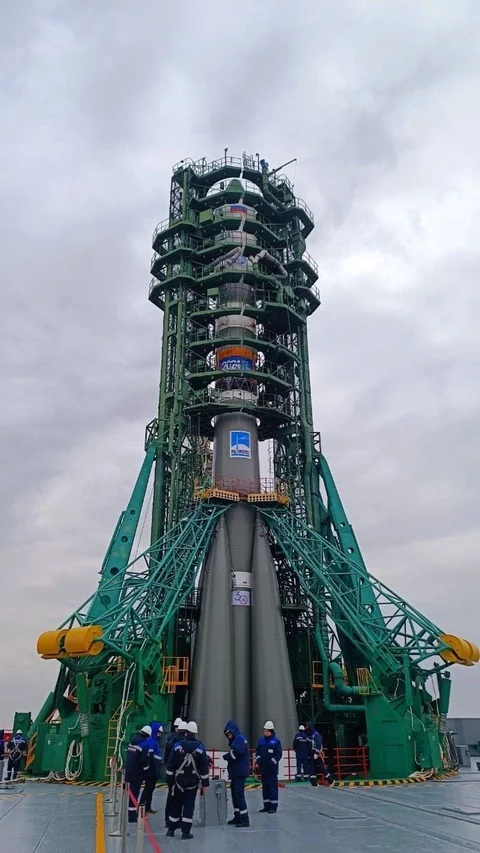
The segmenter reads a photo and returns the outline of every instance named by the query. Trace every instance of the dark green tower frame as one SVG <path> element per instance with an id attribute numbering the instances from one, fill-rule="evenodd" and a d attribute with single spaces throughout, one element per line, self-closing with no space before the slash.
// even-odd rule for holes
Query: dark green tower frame
<path id="1" fill-rule="evenodd" d="M 289 274 L 282 282 L 260 261 L 250 272 L 238 273 L 238 279 L 254 287 L 254 306 L 240 303 L 237 312 L 261 317 L 268 314 L 269 331 L 258 340 L 266 359 L 255 371 L 230 374 L 238 380 L 253 378 L 265 388 L 259 402 L 263 415 L 259 437 L 274 440 L 274 477 L 288 486 L 296 512 L 319 531 L 327 513 L 320 496 L 319 483 L 320 436 L 313 428 L 307 331 L 307 319 L 320 305 L 317 264 L 306 251 L 306 238 L 314 227 L 313 215 L 304 201 L 295 197 L 290 181 L 255 158 L 225 156 L 213 162 L 184 160 L 174 167 L 171 185 L 169 219 L 160 223 L 153 235 L 152 279 L 149 299 L 164 311 L 158 427 L 158 441 L 153 504 L 152 541 L 158 540 L 179 517 L 191 501 L 195 482 L 202 479 L 198 450 L 198 439 L 213 437 L 212 418 L 229 406 L 207 388 L 222 374 L 206 359 L 209 352 L 223 344 L 251 344 L 251 340 L 215 338 L 214 322 L 222 313 L 220 294 L 224 273 L 213 269 L 216 258 L 237 246 L 235 230 L 238 226 L 238 216 L 216 216 L 214 210 L 241 202 L 257 210 L 256 219 L 247 219 L 245 226 L 249 239 L 243 254 L 254 258 L 263 248 L 280 261 Z M 307 692 L 309 713 L 317 714 L 311 688 L 311 667 L 313 630 L 312 613 L 300 591 L 298 582 L 279 553 L 275 554 L 297 698 Z M 174 642 L 179 633 L 172 630 L 170 654 L 180 651 Z M 247 180 L 246 190 L 236 178 Z"/>

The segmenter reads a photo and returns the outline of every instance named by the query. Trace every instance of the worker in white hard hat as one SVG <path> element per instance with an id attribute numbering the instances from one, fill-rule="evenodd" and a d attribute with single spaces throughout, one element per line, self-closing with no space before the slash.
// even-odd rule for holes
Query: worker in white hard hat
<path id="1" fill-rule="evenodd" d="M 195 721 L 187 722 L 185 738 L 177 742 L 172 749 L 167 767 L 167 777 L 173 781 L 172 799 L 168 816 L 168 825 L 167 836 L 172 837 L 177 829 L 181 829 L 183 839 L 190 839 L 194 837 L 191 831 L 196 797 L 199 786 L 204 790 L 209 784 L 208 758 L 204 745 L 198 739 L 198 728 Z"/>
<path id="2" fill-rule="evenodd" d="M 292 747 L 296 755 L 296 764 L 297 764 L 295 781 L 297 782 L 304 781 L 308 774 L 309 739 L 304 725 L 300 725 L 297 732 L 294 737 Z"/>
<path id="3" fill-rule="evenodd" d="M 152 806 L 152 800 L 157 782 L 160 778 L 162 755 L 160 742 L 163 732 L 163 724 L 158 721 L 152 721 L 150 725 L 152 733 L 145 743 L 144 748 L 148 751 L 150 764 L 144 778 L 144 785 L 139 805 L 144 805 L 146 814 L 155 814 L 156 810 Z"/>
<path id="4" fill-rule="evenodd" d="M 141 785 L 145 778 L 150 766 L 150 758 L 147 746 L 149 738 L 152 736 L 152 729 L 150 725 L 145 725 L 133 735 L 127 748 L 125 767 L 125 783 L 129 783 L 128 819 L 129 823 L 136 823 L 138 818 L 138 801 Z"/>
<path id="5" fill-rule="evenodd" d="M 16 778 L 19 769 L 23 758 L 27 751 L 27 743 L 22 731 L 19 729 L 6 745 L 8 755 L 7 778 L 12 780 Z"/>
<path id="6" fill-rule="evenodd" d="M 166 743 L 164 753 L 164 758 L 165 766 L 167 766 L 174 745 L 185 738 L 187 723 L 177 716 L 173 724 L 173 731 L 169 736 Z M 167 795 L 165 809 L 165 825 L 168 829 L 168 815 L 170 810 L 173 786 L 173 778 L 167 777 Z"/>
<path id="7" fill-rule="evenodd" d="M 278 779 L 279 763 L 282 757 L 282 746 L 275 733 L 274 724 L 271 720 L 267 720 L 264 726 L 264 732 L 258 743 L 256 753 L 256 763 L 260 769 L 262 780 L 263 806 L 259 811 L 265 813 L 272 814 L 276 813 L 278 806 Z"/>

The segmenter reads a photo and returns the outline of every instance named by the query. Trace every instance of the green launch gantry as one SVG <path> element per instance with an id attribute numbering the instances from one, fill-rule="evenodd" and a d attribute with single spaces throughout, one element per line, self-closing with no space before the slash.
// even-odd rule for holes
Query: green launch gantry
<path id="1" fill-rule="evenodd" d="M 368 747 L 371 778 L 400 778 L 419 771 L 438 771 L 447 766 L 446 725 L 451 683 L 448 669 L 453 663 L 471 665 L 480 659 L 475 645 L 445 633 L 368 572 L 321 448 L 320 433 L 314 430 L 306 320 L 320 305 L 317 264 L 306 251 L 306 239 L 314 227 L 313 215 L 286 177 L 257 156 L 237 158 L 225 155 L 214 162 L 183 160 L 173 168 L 169 215 L 154 231 L 149 298 L 164 314 L 158 415 L 146 429 L 145 456 L 130 501 L 120 517 L 102 565 L 97 591 L 57 629 L 42 634 L 36 646 L 41 657 L 60 661 L 59 678 L 29 731 L 28 773 L 100 781 L 108 778 L 111 757 L 121 758 L 126 738 L 140 725 L 152 719 L 167 721 L 188 713 L 193 640 L 201 606 L 201 575 L 216 522 L 236 500 L 255 504 L 267 528 L 277 576 L 299 719 L 316 720 L 328 746 Z M 272 481 L 246 493 L 233 482 L 220 482 L 212 472 L 211 445 L 215 417 L 230 410 L 225 388 L 246 389 L 242 411 L 257 418 L 260 440 L 271 443 L 273 472 Z M 224 313 L 226 279 L 229 283 L 228 313 L 255 320 L 256 363 L 242 361 L 252 345 L 251 333 L 224 334 L 217 321 Z M 153 480 L 151 545 L 132 560 L 132 548 L 151 476 Z M 220 365 L 214 354 L 230 348 L 231 362 Z M 237 289 L 232 308 L 232 281 Z M 244 232 L 239 241 L 239 218 Z"/>

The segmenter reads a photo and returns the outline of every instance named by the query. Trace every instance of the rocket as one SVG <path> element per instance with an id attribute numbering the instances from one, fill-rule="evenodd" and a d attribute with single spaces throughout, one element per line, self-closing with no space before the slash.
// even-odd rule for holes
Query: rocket
<path id="1" fill-rule="evenodd" d="M 228 719 L 234 719 L 251 743 L 261 736 L 265 720 L 273 720 L 279 737 L 285 743 L 290 741 L 297 728 L 297 713 L 275 568 L 264 526 L 253 504 L 241 500 L 229 508 L 218 523 L 203 570 L 201 612 L 195 641 L 189 715 L 197 722 L 207 748 L 225 748 L 224 726 Z M 215 418 L 213 445 L 213 477 L 216 484 L 225 483 L 224 488 L 246 495 L 260 492 L 259 440 L 256 418 L 242 411 L 244 401 L 254 402 L 258 397 L 257 383 L 251 377 L 259 358 L 256 319 L 237 312 L 240 306 L 253 303 L 253 290 L 241 279 L 231 283 L 227 282 L 220 287 L 220 304 L 225 307 L 225 314 L 216 320 L 215 338 L 226 342 L 212 354 L 219 370 L 228 371 L 227 375 L 216 382 L 215 392 L 228 406 L 228 411 Z M 241 248 L 224 256 L 216 265 L 242 272 L 252 261 L 243 256 Z M 235 207 L 241 220 L 239 230 L 240 243 L 245 219 L 257 213 L 241 203 Z"/>

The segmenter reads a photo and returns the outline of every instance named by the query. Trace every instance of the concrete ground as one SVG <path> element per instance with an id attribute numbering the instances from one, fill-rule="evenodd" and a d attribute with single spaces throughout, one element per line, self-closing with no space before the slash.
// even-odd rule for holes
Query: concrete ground
<path id="1" fill-rule="evenodd" d="M 166 838 L 163 823 L 164 791 L 156 791 L 154 807 L 160 810 L 150 818 L 151 829 L 163 853 L 170 853 L 187 844 L 198 853 L 318 853 L 319 849 L 333 853 L 345 853 L 345 849 L 353 849 L 358 853 L 370 851 L 405 853 L 422 850 L 422 853 L 459 853 L 467 850 L 480 852 L 480 773 L 468 773 L 444 781 L 389 787 L 359 788 L 312 788 L 308 785 L 291 785 L 281 790 L 279 810 L 276 815 L 258 814 L 262 804 L 260 790 L 247 791 L 251 828 L 242 830 L 231 827 L 202 827 L 193 823 L 194 840 L 180 843 L 179 832 L 175 839 Z M 134 838 L 128 838 L 128 853 L 135 851 Z M 145 841 L 145 850 L 150 852 L 151 848 Z"/>
<path id="2" fill-rule="evenodd" d="M 231 827 L 200 827 L 195 819 L 193 827 L 194 840 L 187 842 L 166 838 L 163 817 L 165 789 L 157 790 L 153 800 L 158 813 L 149 817 L 152 833 L 162 853 L 177 851 L 186 845 L 197 853 L 314 853 L 320 850 L 341 853 L 350 848 L 359 853 L 418 853 L 460 853 L 464 851 L 480 851 L 480 773 L 471 772 L 440 782 L 387 787 L 357 788 L 312 788 L 307 785 L 292 785 L 280 790 L 280 806 L 277 815 L 259 814 L 261 790 L 247 791 L 251 828 L 242 830 Z M 101 833 L 103 814 L 101 799 L 107 789 L 74 787 L 36 783 L 27 783 L 8 791 L 0 791 L 0 853 L 103 853 Z M 135 828 L 132 827 L 127 842 L 128 853 L 136 850 Z M 150 853 L 153 848 L 145 837 L 144 852 Z"/>

